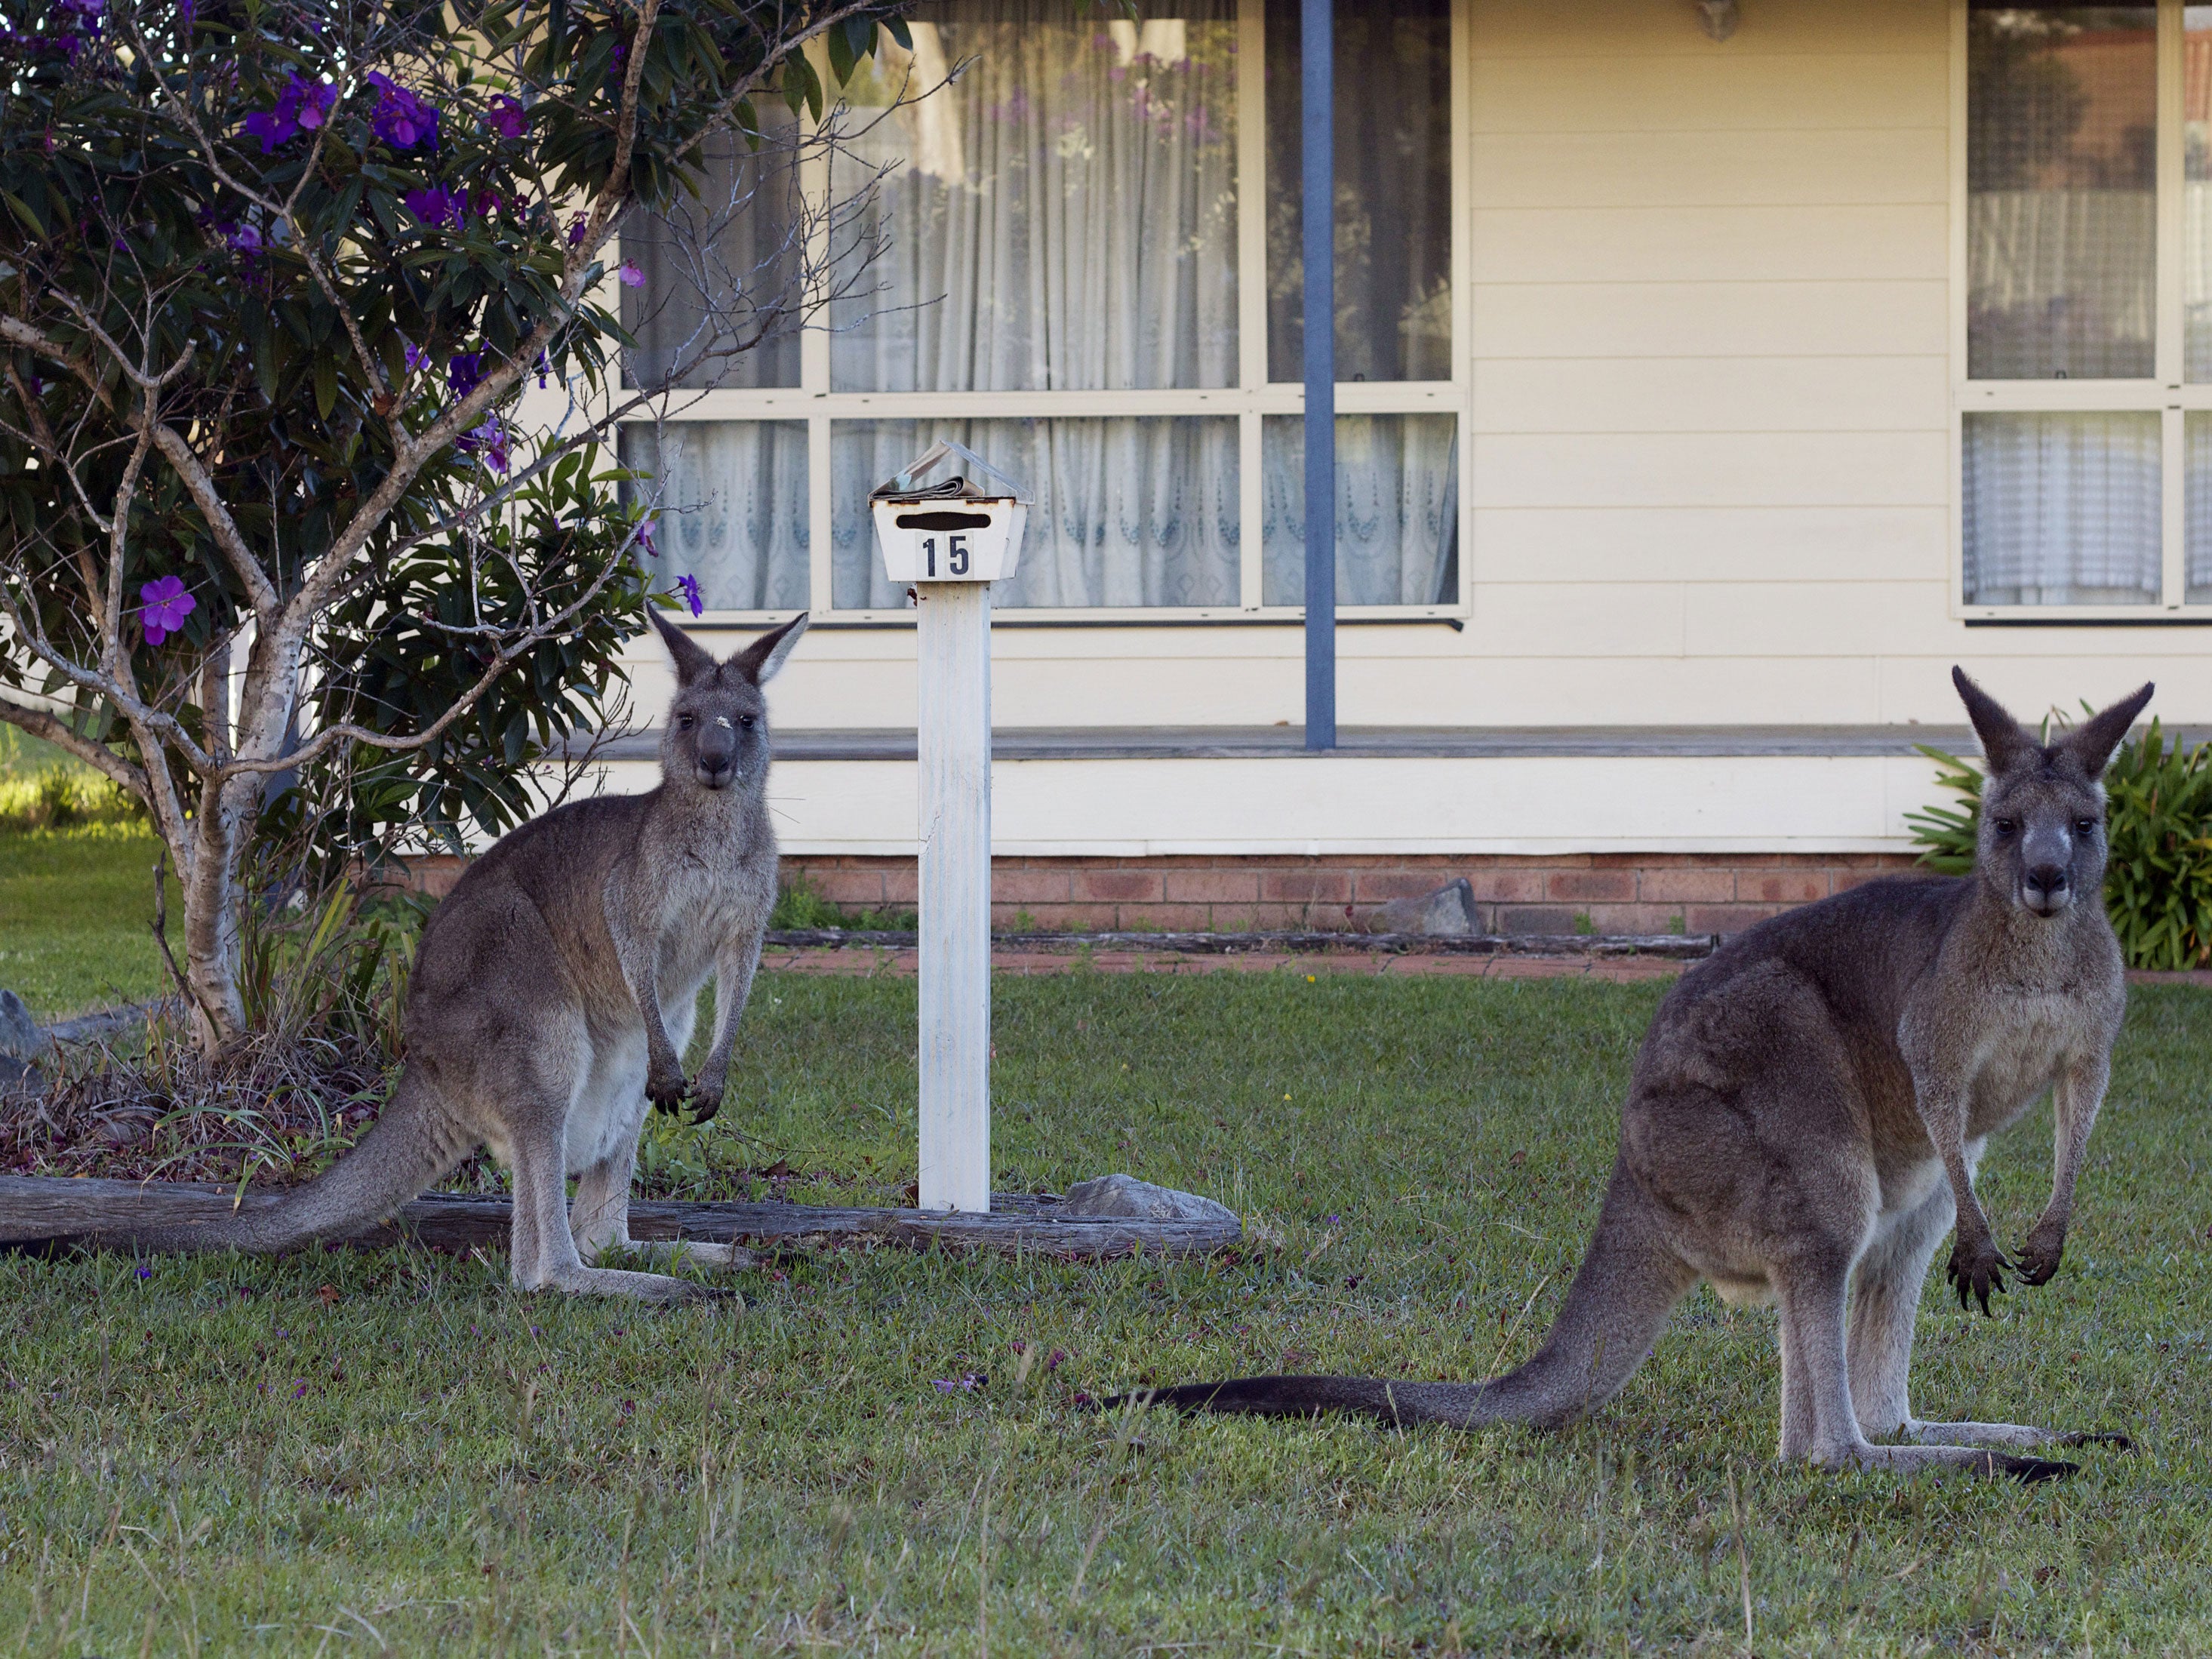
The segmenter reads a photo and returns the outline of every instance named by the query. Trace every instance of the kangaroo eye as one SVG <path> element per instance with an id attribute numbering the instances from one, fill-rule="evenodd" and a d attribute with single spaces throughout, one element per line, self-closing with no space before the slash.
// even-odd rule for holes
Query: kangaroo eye
<path id="1" fill-rule="evenodd" d="M 752 730 L 756 725 L 756 717 L 749 714 L 738 716 L 738 725 L 747 730 Z"/>
<path id="2" fill-rule="evenodd" d="M 687 731 L 693 729 L 696 724 L 695 717 L 688 713 L 678 715 L 678 729 Z"/>
<path id="3" fill-rule="evenodd" d="M 2018 827 L 2015 819 L 2001 817 L 1995 819 L 1992 826 L 1996 834 L 2001 837 L 2008 837 L 2014 834 Z"/>
<path id="4" fill-rule="evenodd" d="M 2084 817 L 2076 821 L 2075 829 L 2077 833 L 2085 836 L 2094 835 L 2098 826 L 2095 819 Z"/>

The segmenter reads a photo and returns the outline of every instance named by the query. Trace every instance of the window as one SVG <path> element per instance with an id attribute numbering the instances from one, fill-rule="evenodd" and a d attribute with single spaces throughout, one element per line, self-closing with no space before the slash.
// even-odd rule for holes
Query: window
<path id="1" fill-rule="evenodd" d="M 2136 618 L 2212 611 L 2212 6 L 2020 7 L 1968 0 L 1961 10 L 1963 208 L 1954 260 L 1965 280 L 1959 346 L 1960 599 L 1969 618 Z"/>
<path id="2" fill-rule="evenodd" d="M 865 507 L 867 491 L 939 437 L 957 438 L 1024 483 L 1035 501 L 1017 576 L 997 587 L 996 605 L 1051 617 L 1297 616 L 1303 550 L 1297 7 L 1279 0 L 1173 0 L 1173 15 L 1132 19 L 1073 0 L 938 0 L 912 15 L 913 48 L 866 66 L 849 89 L 842 143 L 793 165 L 789 144 L 720 154 L 699 200 L 624 237 L 647 280 L 623 295 L 633 380 L 680 375 L 663 416 L 624 429 L 623 463 L 652 477 L 659 557 L 698 579 L 709 610 L 733 613 L 796 608 L 866 620 L 911 615 L 884 577 Z M 1455 24 L 1450 0 L 1414 0 L 1386 15 L 1340 18 L 1338 46 L 1339 602 L 1423 616 L 1462 609 L 1459 422 L 1466 399 L 1454 285 Z M 881 252 L 830 304 L 821 325 L 734 357 L 714 354 L 708 295 L 738 296 L 740 325 L 771 325 L 788 305 L 802 237 Z M 818 209 L 823 200 L 862 204 L 831 227 Z M 937 84 L 957 64 L 959 79 L 918 100 L 900 92 Z"/>

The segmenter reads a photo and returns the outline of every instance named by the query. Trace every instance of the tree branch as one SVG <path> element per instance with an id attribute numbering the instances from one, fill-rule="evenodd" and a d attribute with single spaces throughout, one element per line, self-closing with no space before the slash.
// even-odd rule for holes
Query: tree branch
<path id="1" fill-rule="evenodd" d="M 80 736 L 65 722 L 47 711 L 0 696 L 0 719 L 61 749 L 143 799 L 149 796 L 148 779 L 142 769 L 129 763 L 106 746 Z"/>

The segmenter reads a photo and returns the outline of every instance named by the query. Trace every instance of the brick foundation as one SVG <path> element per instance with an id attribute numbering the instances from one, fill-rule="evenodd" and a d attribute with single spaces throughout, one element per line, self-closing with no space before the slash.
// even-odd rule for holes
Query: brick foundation
<path id="1" fill-rule="evenodd" d="M 1905 854 L 1730 854 L 1387 855 L 1110 858 L 999 858 L 994 864 L 994 921 L 1002 928 L 1099 931 L 1133 929 L 1214 931 L 1359 928 L 1374 908 L 1394 899 L 1424 895 L 1463 875 L 1471 883 L 1481 931 L 1503 933 L 1729 932 L 1872 878 L 1915 867 Z M 911 907 L 915 902 L 915 864 L 911 859 L 786 856 L 783 873 L 848 910 Z"/>
<path id="2" fill-rule="evenodd" d="M 1360 929 L 1374 909 L 1394 899 L 1424 895 L 1463 875 L 1473 888 L 1480 931 L 1500 933 L 1724 933 L 1872 878 L 1917 867 L 1906 854 L 1677 854 L 1206 856 L 1143 858 L 997 858 L 994 868 L 994 918 L 998 927 L 1060 931 Z M 847 910 L 912 908 L 915 902 L 916 867 L 912 858 L 786 855 L 781 865 L 786 883 L 804 879 L 815 892 Z M 463 860 L 440 855 L 411 863 L 422 889 L 442 896 L 458 877 Z"/>

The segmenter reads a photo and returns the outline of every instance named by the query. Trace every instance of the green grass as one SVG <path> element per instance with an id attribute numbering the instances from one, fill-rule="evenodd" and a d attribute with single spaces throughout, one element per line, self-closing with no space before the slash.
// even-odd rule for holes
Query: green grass
<path id="1" fill-rule="evenodd" d="M 1622 1397 L 1586 1426 L 1558 1437 L 1149 1417 L 1132 1426 L 1076 1409 L 1076 1391 L 1290 1366 L 1473 1378 L 1529 1352 L 1576 1262 L 1609 1162 L 1617 1098 L 1658 986 L 1285 975 L 1077 975 L 1000 983 L 995 1136 L 1000 1187 L 1054 1186 L 1116 1168 L 1222 1196 L 1274 1243 L 1213 1261 L 1097 1265 L 837 1249 L 734 1278 L 747 1303 L 663 1312 L 511 1293 L 499 1259 L 337 1252 L 278 1261 L 0 1261 L 0 1640 L 25 1653 L 497 1651 L 1020 1653 L 1741 1650 L 1743 1617 L 1728 1472 L 1738 1481 L 1758 1652 L 2151 1652 L 2212 1649 L 2212 1409 L 2203 1382 L 2212 1337 L 2200 1127 L 2212 1000 L 2187 987 L 2137 991 L 2060 1278 L 1969 1318 L 1932 1288 L 1923 1311 L 1914 1400 L 1923 1412 L 2133 1431 L 2138 1454 L 2090 1453 L 2075 1480 L 2038 1488 L 1778 1468 L 1773 1317 L 1695 1296 Z M 730 1104 L 706 1129 L 664 1131 L 662 1158 L 789 1164 L 800 1193 L 901 1183 L 913 1173 L 913 981 L 762 976 Z M 2016 1240 L 2041 1200 L 2049 1121 L 2042 1111 L 1991 1147 L 1982 1188 L 2002 1237 Z"/>
<path id="2" fill-rule="evenodd" d="M 153 868 L 161 844 L 143 824 L 90 824 L 69 830 L 0 833 L 0 987 L 15 989 L 41 1018 L 56 1018 L 113 1003 L 155 996 L 165 989 L 165 971 L 149 928 L 154 912 Z M 173 871 L 168 887 L 169 928 L 173 949 L 180 941 L 182 910 Z"/>

